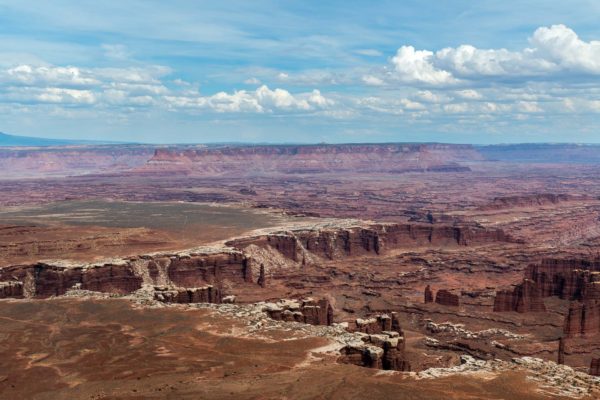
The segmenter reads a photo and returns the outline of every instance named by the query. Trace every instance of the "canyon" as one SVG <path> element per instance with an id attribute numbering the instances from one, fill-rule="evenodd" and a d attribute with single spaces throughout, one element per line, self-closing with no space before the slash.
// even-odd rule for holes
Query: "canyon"
<path id="1" fill-rule="evenodd" d="M 227 398 L 311 398 L 313 386 L 330 396 L 356 391 L 356 398 L 447 398 L 446 388 L 451 382 L 458 398 L 597 398 L 600 390 L 600 264 L 600 164 L 594 158 L 595 147 L 562 145 L 487 146 L 389 143 L 332 145 L 188 146 L 105 145 L 2 149 L 0 161 L 16 167 L 0 179 L 0 314 L 2 335 L 0 393 L 10 397 L 20 388 L 34 398 L 153 398 L 165 396 Z M 542 156 L 562 152 L 556 161 Z M 37 373 L 36 384 L 24 384 Z M 94 371 L 100 365 L 110 366 L 110 370 Z"/>

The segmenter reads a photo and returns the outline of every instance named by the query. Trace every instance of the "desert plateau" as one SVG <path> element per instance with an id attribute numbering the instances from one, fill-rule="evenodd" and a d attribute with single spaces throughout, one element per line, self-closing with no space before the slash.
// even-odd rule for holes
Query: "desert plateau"
<path id="1" fill-rule="evenodd" d="M 561 149 L 566 159 L 554 164 L 519 160 L 523 149 L 501 150 L 488 146 L 391 143 L 387 144 L 266 146 L 157 147 L 144 163 L 115 171 L 81 172 L 64 167 L 60 176 L 34 176 L 16 181 L 11 175 L 0 181 L 0 255 L 0 286 L 3 345 L 1 391 L 11 397 L 23 392 L 32 398 L 280 398 L 365 398 L 446 398 L 449 386 L 455 398 L 524 398 L 597 398 L 600 386 L 600 256 L 595 248 L 600 240 L 600 162 L 570 162 L 568 145 L 547 145 L 527 150 L 535 157 Z M 104 163 L 106 148 L 83 150 L 88 167 Z M 576 148 L 578 161 L 582 150 L 594 157 L 600 146 Z M 51 158 L 56 149 L 34 149 L 33 164 L 46 151 Z M 132 147 L 109 146 L 116 159 Z"/>

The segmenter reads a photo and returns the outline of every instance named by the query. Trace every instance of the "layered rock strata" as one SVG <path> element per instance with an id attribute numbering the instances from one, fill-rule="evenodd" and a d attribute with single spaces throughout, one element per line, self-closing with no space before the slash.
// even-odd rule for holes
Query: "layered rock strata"
<path id="1" fill-rule="evenodd" d="M 349 331 L 362 334 L 362 343 L 347 346 L 341 351 L 343 355 L 342 360 L 344 362 L 367 367 L 389 370 L 410 371 L 410 365 L 405 356 L 405 343 L 404 334 L 399 321 L 397 313 L 393 313 L 376 315 L 372 317 L 364 319 L 357 319 L 347 327 Z"/>
<path id="2" fill-rule="evenodd" d="M 538 285 L 533 281 L 529 279 L 525 279 L 522 283 L 516 286 L 512 291 L 508 290 L 498 291 L 495 298 L 493 311 L 498 312 L 504 312 L 513 311 L 521 313 L 530 312 L 545 312 L 546 310 Z"/>
<path id="3" fill-rule="evenodd" d="M 432 303 L 434 300 L 433 292 L 432 291 L 430 285 L 427 285 L 424 291 L 424 303 Z"/>
<path id="4" fill-rule="evenodd" d="M 345 257 L 372 254 L 381 254 L 388 250 L 425 245 L 461 246 L 478 245 L 500 242 L 508 242 L 512 240 L 500 230 L 488 229 L 472 226 L 461 227 L 445 225 L 415 224 L 374 224 L 366 226 L 353 226 L 345 228 L 328 228 L 309 230 L 280 231 L 269 234 L 232 240 L 225 245 L 242 250 L 251 245 L 266 248 L 273 248 L 291 260 L 298 262 L 306 262 L 306 253 L 328 259 L 335 259 Z"/>
<path id="5" fill-rule="evenodd" d="M 594 358 L 591 360 L 589 374 L 593 376 L 600 376 L 600 358 Z"/>
<path id="6" fill-rule="evenodd" d="M 173 289 L 165 287 L 155 287 L 154 298 L 156 300 L 167 303 L 178 303 L 182 304 L 197 303 L 222 303 L 222 297 L 219 289 L 210 285 L 205 287 L 195 288 L 175 288 Z"/>
<path id="7" fill-rule="evenodd" d="M 267 146 L 245 146 L 191 149 L 171 148 L 157 149 L 152 157 L 141 171 L 152 172 L 164 171 L 193 173 L 199 175 L 235 175 L 240 176 L 272 174 L 307 174 L 351 172 L 363 172 L 367 173 L 380 172 L 394 173 L 411 172 L 469 172 L 470 168 L 458 162 L 479 160 L 483 158 L 471 145 L 432 144 L 389 144 L 293 145 Z"/>
<path id="8" fill-rule="evenodd" d="M 565 318 L 564 329 L 565 336 L 570 338 L 575 337 L 584 337 L 596 335 L 600 333 L 600 301 L 594 300 L 581 302 L 577 301 L 571 302 L 569 308 L 568 312 Z"/>
<path id="9" fill-rule="evenodd" d="M 445 289 L 440 289 L 436 294 L 435 299 L 435 303 L 446 306 L 455 307 L 460 307 L 460 296 L 449 291 Z"/>
<path id="10" fill-rule="evenodd" d="M 19 298 L 23 297 L 23 283 L 18 281 L 9 281 L 7 282 L 0 282 L 0 298 Z"/>
<path id="11" fill-rule="evenodd" d="M 272 319 L 291 322 L 299 322 L 314 325 L 324 325 L 328 326 L 333 324 L 333 309 L 327 300 L 323 299 L 316 301 L 311 298 L 300 300 L 281 300 L 276 303 L 266 303 L 264 310 Z"/>

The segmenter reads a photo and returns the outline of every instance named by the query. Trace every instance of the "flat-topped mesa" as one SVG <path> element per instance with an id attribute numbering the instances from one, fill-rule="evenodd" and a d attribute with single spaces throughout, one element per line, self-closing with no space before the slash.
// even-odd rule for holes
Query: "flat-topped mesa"
<path id="1" fill-rule="evenodd" d="M 496 312 L 508 312 L 513 311 L 521 313 L 532 312 L 545 312 L 546 308 L 538 286 L 535 282 L 529 279 L 525 279 L 522 283 L 516 286 L 512 291 L 506 290 L 498 291 L 495 298 L 493 310 Z"/>
<path id="2" fill-rule="evenodd" d="M 286 145 L 212 147 L 200 149 L 171 148 L 157 149 L 154 155 L 141 170 L 146 171 L 175 171 L 192 173 L 198 175 L 233 174 L 237 175 L 294 174 L 308 174 L 338 172 L 362 172 L 366 173 L 383 172 L 461 172 L 470 171 L 469 167 L 459 164 L 461 162 L 478 161 L 484 159 L 471 145 L 433 144 L 409 144 L 393 143 L 383 144 Z"/>
<path id="3" fill-rule="evenodd" d="M 591 360 L 589 374 L 593 376 L 600 376 L 600 358 L 594 358 Z"/>
<path id="4" fill-rule="evenodd" d="M 563 194 L 545 193 L 540 193 L 536 194 L 513 196 L 496 197 L 489 203 L 478 208 L 481 210 L 496 210 L 512 208 L 527 207 L 536 207 L 548 205 L 553 205 L 565 202 L 590 200 L 594 197 L 587 196 Z"/>
<path id="5" fill-rule="evenodd" d="M 82 289 L 86 290 L 119 294 L 128 294 L 140 288 L 143 281 L 142 277 L 136 275 L 131 265 L 126 263 L 97 265 L 85 267 L 68 267 L 43 263 L 38 263 L 31 265 L 24 265 L 12 266 L 0 269 L 0 279 L 16 279 L 23 285 L 23 294 L 27 297 L 45 298 L 47 297 L 64 295 L 68 289 L 77 286 Z"/>
<path id="6" fill-rule="evenodd" d="M 539 264 L 533 264 L 528 266 L 525 273 L 525 278 L 534 281 L 538 286 L 543 297 L 557 296 L 563 299 L 576 300 L 600 298 L 600 290 L 596 282 L 600 282 L 600 260 L 568 259 L 545 259 Z"/>
<path id="7" fill-rule="evenodd" d="M 456 307 L 460 307 L 460 296 L 449 291 L 445 289 L 440 289 L 436 294 L 435 303 L 446 306 Z"/>
<path id="8" fill-rule="evenodd" d="M 328 259 L 336 259 L 344 257 L 372 254 L 381 254 L 388 250 L 418 246 L 458 246 L 481 245 L 497 242 L 508 242 L 512 240 L 500 230 L 475 227 L 461 227 L 430 224 L 407 223 L 405 224 L 372 224 L 363 226 L 323 228 L 319 229 L 303 229 L 275 232 L 268 234 L 231 240 L 225 244 L 242 251 L 250 245 L 275 249 L 287 258 L 297 262 L 303 262 L 307 253 Z"/>
<path id="9" fill-rule="evenodd" d="M 0 269 L 0 281 L 9 280 L 20 282 L 26 297 L 44 298 L 63 295 L 70 289 L 75 287 L 86 290 L 125 295 L 140 289 L 143 285 L 166 286 L 173 289 L 202 288 L 213 286 L 218 289 L 222 286 L 258 285 L 258 277 L 253 272 L 248 259 L 243 253 L 233 250 L 223 250 L 204 253 L 180 254 L 163 254 L 125 259 L 112 263 L 93 265 L 74 265 L 43 263 L 13 266 Z M 192 299 L 206 298 L 211 302 L 216 302 L 220 295 L 213 294 L 207 295 L 198 290 L 190 295 Z M 182 293 L 170 298 L 175 302 L 183 301 L 186 294 Z"/>
<path id="10" fill-rule="evenodd" d="M 315 325 L 324 325 L 328 326 L 333 324 L 333 310 L 328 300 L 324 299 L 317 301 L 311 298 L 299 300 L 281 300 L 275 303 L 267 303 L 264 307 L 264 311 L 268 314 L 270 318 L 277 320 L 291 322 L 297 322 Z"/>

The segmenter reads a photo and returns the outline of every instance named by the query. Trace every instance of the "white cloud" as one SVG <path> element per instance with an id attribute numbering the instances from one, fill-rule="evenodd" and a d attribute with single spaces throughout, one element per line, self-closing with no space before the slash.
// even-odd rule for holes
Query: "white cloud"
<path id="1" fill-rule="evenodd" d="M 26 85 L 53 85 L 80 86 L 93 85 L 100 82 L 90 74 L 75 67 L 63 67 L 41 66 L 19 65 L 5 71 L 3 80 L 12 83 L 16 83 Z"/>
<path id="2" fill-rule="evenodd" d="M 435 52 L 428 50 L 417 50 L 413 47 L 405 45 L 399 48 L 396 55 L 391 59 L 392 70 L 385 76 L 389 79 L 411 84 L 442 85 L 465 83 L 479 80 L 479 84 L 510 79 L 552 79 L 557 75 L 561 80 L 572 74 L 600 75 L 600 41 L 582 41 L 572 29 L 562 25 L 554 25 L 549 27 L 539 27 L 529 40 L 532 47 L 517 51 L 513 51 L 502 48 L 496 49 L 480 49 L 467 44 L 442 49 Z"/>
<path id="3" fill-rule="evenodd" d="M 232 93 L 220 92 L 211 96 L 165 96 L 165 99 L 171 107 L 178 107 L 202 109 L 207 109 L 219 112 L 252 112 L 261 113 L 279 111 L 312 111 L 324 109 L 334 105 L 334 101 L 325 97 L 317 90 L 313 90 L 312 92 L 293 95 L 289 91 L 278 88 L 271 90 L 265 84 L 253 91 L 240 90 Z"/>
<path id="4" fill-rule="evenodd" d="M 559 69 L 566 70 L 571 70 L 595 74 L 600 74 L 600 41 L 592 41 L 588 42 L 582 41 L 574 31 L 562 24 L 549 27 L 541 27 L 536 30 L 530 42 L 534 47 L 535 55 L 555 64 Z"/>
<path id="5" fill-rule="evenodd" d="M 411 83 L 415 82 L 436 85 L 453 83 L 456 81 L 450 72 L 436 68 L 433 64 L 433 52 L 425 50 L 416 50 L 411 46 L 402 46 L 391 60 L 395 72 L 394 76 L 402 82 Z"/>

